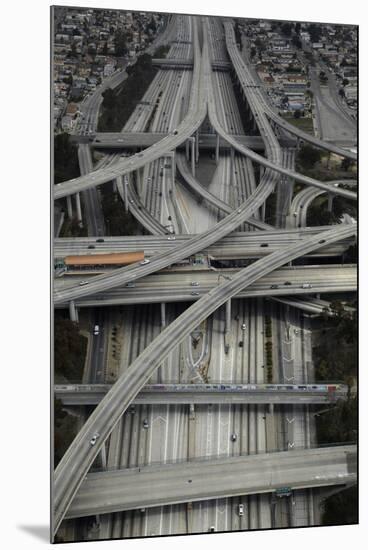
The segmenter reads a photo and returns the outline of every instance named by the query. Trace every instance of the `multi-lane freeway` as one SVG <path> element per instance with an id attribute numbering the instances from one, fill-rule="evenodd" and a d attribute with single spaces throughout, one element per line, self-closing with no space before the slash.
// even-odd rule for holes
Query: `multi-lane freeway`
<path id="1" fill-rule="evenodd" d="M 57 530 L 77 490 L 101 447 L 117 422 L 151 374 L 175 347 L 181 341 L 197 326 L 214 311 L 244 288 L 268 273 L 313 249 L 321 247 L 325 243 L 334 242 L 355 233 L 354 226 L 335 227 L 323 233 L 323 244 L 319 237 L 312 237 L 281 251 L 273 253 L 242 270 L 229 281 L 222 284 L 209 292 L 189 308 L 172 323 L 147 347 L 131 365 L 127 374 L 121 376 L 113 387 L 88 419 L 63 457 L 55 471 L 54 484 L 54 494 L 55 518 L 54 529 Z M 90 439 L 96 431 L 101 435 L 94 446 L 90 446 Z"/>
<path id="2" fill-rule="evenodd" d="M 348 396 L 346 386 L 329 390 L 290 381 L 300 379 L 298 353 L 307 355 L 310 337 L 296 328 L 292 337 L 289 326 L 273 357 L 279 356 L 272 372 L 273 382 L 260 390 L 270 374 L 265 367 L 264 349 L 269 328 L 264 331 L 264 297 L 274 297 L 310 312 L 321 312 L 321 304 L 313 295 L 322 292 L 351 292 L 356 290 L 356 265 L 339 265 L 339 258 L 355 241 L 356 225 L 305 228 L 306 208 L 319 193 L 325 192 L 356 201 L 356 194 L 349 189 L 322 182 L 294 171 L 294 156 L 288 150 L 298 139 L 355 161 L 356 153 L 303 133 L 274 114 L 237 47 L 232 22 L 203 17 L 174 16 L 154 44 L 171 43 L 167 61 L 160 60 L 158 72 L 120 134 L 95 134 L 102 90 L 123 83 L 126 73 L 117 73 L 84 102 L 84 120 L 78 139 L 81 177 L 55 186 L 54 200 L 83 191 L 88 238 L 54 240 L 54 257 L 59 261 L 69 255 L 144 250 L 145 260 L 122 268 L 64 273 L 54 280 L 54 305 L 82 308 L 120 306 L 125 333 L 117 330 L 118 308 L 111 308 L 111 319 L 96 310 L 92 354 L 103 352 L 103 358 L 91 361 L 101 376 L 90 377 L 85 386 L 57 386 L 54 393 L 67 405 L 97 405 L 56 468 L 53 487 L 53 533 L 57 532 L 63 519 L 101 514 L 100 536 L 177 533 L 207 530 L 272 527 L 269 493 L 288 486 L 298 502 L 311 502 L 311 487 L 346 486 L 356 482 L 356 446 L 321 449 L 296 449 L 296 441 L 312 444 L 308 406 L 332 402 Z M 98 185 L 113 181 L 122 205 L 150 235 L 104 237 L 104 220 L 98 208 Z M 276 222 L 288 214 L 293 181 L 308 185 L 293 201 L 296 228 L 276 229 L 265 221 L 265 204 L 278 186 L 291 186 L 277 197 Z M 230 69 L 242 95 L 254 135 L 247 136 L 230 75 Z M 107 466 L 116 471 L 87 474 L 99 454 L 104 457 L 108 448 Z M 247 519 L 233 518 L 233 504 L 244 502 L 250 507 Z M 162 309 L 159 323 L 153 304 L 173 302 L 179 310 Z M 108 154 L 93 167 L 91 147 Z M 151 466 L 157 456 L 159 461 L 183 459 L 186 463 Z M 208 387 L 210 372 L 211 384 L 228 382 L 227 391 Z M 104 381 L 107 364 L 116 382 Z M 291 265 L 305 257 L 316 265 Z M 109 513 L 141 509 L 126 516 Z M 196 265 L 194 258 L 200 252 L 205 263 Z M 298 523 L 294 512 L 289 510 L 290 524 Z M 280 437 L 282 422 L 289 423 L 284 436 Z M 230 262 L 231 268 L 218 267 L 215 262 Z M 285 453 L 266 453 L 287 446 Z M 186 310 L 179 302 L 193 302 Z M 267 406 L 278 405 L 274 415 Z M 211 459 L 196 462 L 202 454 Z M 145 319 L 138 308 L 147 308 Z M 170 516 L 169 528 L 162 519 Z M 307 301 L 297 295 L 312 295 Z M 243 382 L 252 385 L 240 391 Z M 253 456 L 231 456 L 250 452 Z M 110 339 L 108 327 L 115 326 Z M 179 385 L 184 381 L 192 391 Z M 325 261 L 334 256 L 334 265 Z"/>

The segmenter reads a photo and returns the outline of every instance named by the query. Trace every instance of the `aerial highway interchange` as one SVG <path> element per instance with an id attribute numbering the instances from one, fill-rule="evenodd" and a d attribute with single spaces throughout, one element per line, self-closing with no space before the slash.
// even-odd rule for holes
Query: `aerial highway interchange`
<path id="1" fill-rule="evenodd" d="M 95 538 L 222 531 L 317 523 L 319 487 L 351 486 L 357 479 L 355 444 L 317 449 L 312 407 L 348 398 L 347 387 L 331 385 L 331 392 L 314 385 L 308 397 L 304 389 L 316 383 L 312 367 L 310 318 L 301 311 L 316 315 L 329 310 L 319 294 L 353 293 L 356 289 L 356 265 L 340 260 L 355 242 L 357 229 L 354 222 L 307 228 L 307 210 L 315 198 L 326 193 L 333 209 L 333 196 L 356 202 L 355 180 L 323 182 L 296 171 L 294 159 L 302 142 L 355 162 L 356 152 L 307 134 L 284 120 L 269 106 L 235 40 L 234 21 L 209 17 L 173 15 L 148 51 L 166 43 L 170 48 L 165 60 L 157 60 L 158 72 L 119 135 L 96 132 L 103 90 L 120 86 L 127 76 L 123 70 L 115 74 L 83 103 L 84 119 L 76 137 L 81 177 L 54 185 L 54 201 L 65 199 L 71 217 L 74 199 L 78 219 L 87 227 L 88 237 L 54 239 L 53 256 L 58 263 L 53 284 L 55 310 L 68 309 L 74 322 L 90 311 L 89 356 L 94 373 L 80 385 L 55 384 L 55 396 L 69 406 L 94 406 L 54 471 L 53 491 L 53 533 L 73 528 L 72 518 L 94 517 Z M 100 201 L 99 186 L 113 182 L 123 210 L 131 214 L 140 228 L 134 236 L 108 236 Z M 63 267 L 72 256 L 126 254 L 138 251 L 144 255 L 140 262 L 110 266 L 102 265 Z M 275 376 L 270 384 L 265 363 L 265 318 L 271 315 L 274 338 Z M 119 323 L 120 361 L 111 360 L 111 328 Z M 237 87 L 254 132 L 247 137 L 233 86 Z M 276 227 L 265 218 L 266 201 L 277 191 Z M 230 383 L 227 394 L 219 387 L 212 395 L 204 385 Z M 290 487 L 291 498 L 274 499 L 281 487 Z M 306 186 L 291 198 L 295 181 Z M 198 391 L 180 390 L 183 385 L 198 384 Z M 240 397 L 235 385 L 250 384 Z M 247 514 L 238 516 L 239 505 L 245 505 Z M 205 169 L 213 175 L 203 184 Z M 276 384 L 285 386 L 275 397 Z M 95 163 L 93 152 L 103 153 Z M 160 386 L 160 393 L 148 390 Z"/>

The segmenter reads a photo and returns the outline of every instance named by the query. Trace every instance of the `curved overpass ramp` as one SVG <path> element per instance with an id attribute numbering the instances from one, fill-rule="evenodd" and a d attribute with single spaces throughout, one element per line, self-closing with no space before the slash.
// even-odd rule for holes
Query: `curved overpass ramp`
<path id="1" fill-rule="evenodd" d="M 353 225 L 335 228 L 305 240 L 287 249 L 275 252 L 243 269 L 231 280 L 216 287 L 190 307 L 172 323 L 146 348 L 119 379 L 91 415 L 78 434 L 55 470 L 52 502 L 54 503 L 53 532 L 56 532 L 84 478 L 103 444 L 129 405 L 169 353 L 205 319 L 229 299 L 261 277 L 296 258 L 321 247 L 320 241 L 322 236 L 325 245 L 347 237 L 355 233 L 356 229 Z M 95 432 L 101 434 L 95 445 L 91 447 L 90 440 Z"/>

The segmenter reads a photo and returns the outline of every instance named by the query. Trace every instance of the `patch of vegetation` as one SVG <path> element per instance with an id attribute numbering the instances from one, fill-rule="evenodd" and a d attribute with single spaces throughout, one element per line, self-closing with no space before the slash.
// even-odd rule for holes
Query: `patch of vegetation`
<path id="1" fill-rule="evenodd" d="M 312 118 L 308 117 L 304 117 L 296 118 L 292 115 L 292 116 L 287 115 L 283 115 L 283 117 L 286 121 L 304 131 L 312 135 L 314 135 L 314 131 Z"/>
<path id="2" fill-rule="evenodd" d="M 350 215 L 355 219 L 357 219 L 357 211 L 356 204 L 343 197 L 339 196 L 334 196 L 331 213 L 328 210 L 328 197 L 325 195 L 317 197 L 308 208 L 307 215 L 307 226 L 318 226 L 335 224 L 340 223 L 341 218 L 345 213 Z"/>
<path id="3" fill-rule="evenodd" d="M 55 379 L 66 379 L 71 382 L 80 382 L 82 381 L 87 345 L 87 338 L 80 334 L 78 324 L 67 319 L 55 317 L 54 330 L 54 359 Z"/>
<path id="4" fill-rule="evenodd" d="M 166 58 L 167 54 L 170 50 L 170 46 L 168 45 L 162 45 L 155 50 L 153 57 L 155 58 L 159 58 L 161 59 Z"/>
<path id="5" fill-rule="evenodd" d="M 316 380 L 321 381 L 330 381 L 337 380 L 352 385 L 353 381 L 357 375 L 357 319 L 356 302 L 351 305 L 355 308 L 351 311 L 346 311 L 341 301 L 331 302 L 330 309 L 333 315 L 332 317 L 328 316 L 327 312 L 323 315 L 320 328 L 317 337 L 318 343 L 313 348 L 313 359 L 315 366 Z"/>
<path id="6" fill-rule="evenodd" d="M 357 203 L 349 200 L 344 197 L 337 195 L 333 200 L 333 211 L 336 217 L 339 218 L 345 213 L 349 214 L 351 216 L 355 219 L 357 219 Z"/>
<path id="7" fill-rule="evenodd" d="M 357 419 L 358 415 L 357 400 L 355 397 L 347 400 L 339 400 L 333 408 L 331 408 L 326 412 L 315 417 L 316 421 L 317 440 L 319 444 L 328 444 L 357 442 Z"/>
<path id="8" fill-rule="evenodd" d="M 322 519 L 322 525 L 341 525 L 354 524 L 358 523 L 358 493 L 357 486 L 354 485 L 326 499 L 324 503 L 324 511 Z"/>
<path id="9" fill-rule="evenodd" d="M 117 92 L 109 88 L 103 93 L 103 100 L 101 108 L 101 115 L 98 122 L 98 132 L 115 132 L 121 130 L 143 96 L 157 72 L 156 68 L 152 66 L 152 57 L 147 54 L 140 55 L 135 64 L 125 69 L 129 75 Z"/>
<path id="10" fill-rule="evenodd" d="M 113 192 L 113 187 L 111 182 L 103 185 L 100 190 L 102 200 L 101 204 L 105 221 L 107 234 L 111 236 L 132 235 L 137 235 L 137 225 L 135 219 L 129 212 L 125 212 L 123 203 L 118 192 Z"/>
<path id="11" fill-rule="evenodd" d="M 322 152 L 319 150 L 309 145 L 303 145 L 299 150 L 297 154 L 297 161 L 300 166 L 305 169 L 313 168 L 317 162 L 321 160 L 322 156 Z"/>
<path id="12" fill-rule="evenodd" d="M 320 226 L 336 224 L 337 222 L 333 212 L 329 212 L 327 207 L 328 205 L 327 198 L 323 197 L 314 201 L 308 208 L 307 215 L 307 226 Z"/>
<path id="13" fill-rule="evenodd" d="M 265 332 L 266 340 L 265 344 L 266 354 L 266 379 L 267 383 L 273 383 L 273 370 L 272 347 L 272 321 L 270 316 L 266 315 L 264 320 L 265 326 Z"/>
<path id="14" fill-rule="evenodd" d="M 66 217 L 60 231 L 60 237 L 82 237 L 88 235 L 88 231 L 86 225 L 80 226 L 78 219 L 74 216 L 71 220 Z"/>
<path id="15" fill-rule="evenodd" d="M 235 19 L 234 31 L 236 43 L 239 45 L 241 51 L 242 47 L 242 33 L 240 28 L 239 23 L 237 19 Z"/>
<path id="16" fill-rule="evenodd" d="M 303 163 L 299 161 L 300 152 L 299 153 L 296 158 L 296 170 L 301 171 L 305 175 L 321 181 L 346 180 L 356 179 L 357 173 L 357 164 L 353 162 L 336 161 L 334 157 L 329 158 L 328 153 L 322 152 L 319 151 L 320 155 L 320 160 L 315 161 L 311 166 L 308 166 L 308 161 Z M 353 186 L 347 186 L 341 183 L 339 187 L 354 190 Z M 311 146 L 304 146 L 300 151 L 303 149 Z M 318 150 L 311 147 L 311 149 L 318 151 Z"/>
<path id="17" fill-rule="evenodd" d="M 56 184 L 66 180 L 72 179 L 80 176 L 79 164 L 77 146 L 71 143 L 69 134 L 66 133 L 56 134 L 54 140 L 54 183 Z"/>
<path id="18" fill-rule="evenodd" d="M 61 400 L 55 399 L 54 402 L 54 462 L 56 467 L 77 434 L 78 430 L 78 421 L 77 417 L 70 415 L 63 409 Z"/>

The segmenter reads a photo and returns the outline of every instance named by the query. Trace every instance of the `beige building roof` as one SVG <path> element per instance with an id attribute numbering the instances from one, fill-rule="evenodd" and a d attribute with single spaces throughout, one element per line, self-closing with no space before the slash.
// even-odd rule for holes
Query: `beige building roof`
<path id="1" fill-rule="evenodd" d="M 140 261 L 144 260 L 144 251 L 135 251 L 137 252 L 125 253 L 97 254 L 80 255 L 66 256 L 64 260 L 65 265 L 79 265 L 77 266 L 86 265 L 126 265 Z"/>

